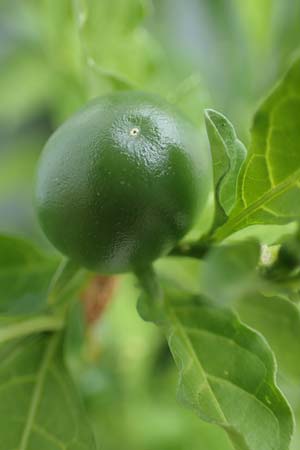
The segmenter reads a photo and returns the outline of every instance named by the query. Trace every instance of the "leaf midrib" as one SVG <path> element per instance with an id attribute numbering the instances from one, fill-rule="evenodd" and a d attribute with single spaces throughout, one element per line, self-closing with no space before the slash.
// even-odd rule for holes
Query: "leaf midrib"
<path id="1" fill-rule="evenodd" d="M 2 328 L 0 324 L 0 344 L 16 338 L 24 337 L 24 336 L 46 331 L 57 331 L 63 328 L 64 324 L 64 320 L 62 318 L 48 315 L 50 316 L 38 316 L 31 319 L 26 319 L 15 323 L 11 323 L 7 325 L 2 326 Z"/>
<path id="2" fill-rule="evenodd" d="M 269 412 L 277 424 L 278 426 L 278 437 L 280 443 L 281 441 L 281 431 L 280 422 L 277 416 L 272 409 L 267 406 L 263 401 L 258 398 L 252 393 L 239 386 L 231 381 L 206 372 L 203 369 L 200 361 L 188 334 L 184 331 L 187 330 L 200 331 L 196 328 L 185 327 L 181 322 L 180 319 L 177 315 L 177 310 L 184 309 L 188 308 L 185 306 L 181 308 L 179 307 L 175 307 L 169 303 L 168 305 L 167 305 L 173 320 L 175 326 L 180 334 L 186 345 L 192 355 L 193 359 L 195 358 L 198 366 L 205 379 L 214 399 L 218 402 L 214 395 L 214 394 L 210 385 L 209 379 L 214 379 L 226 382 L 230 384 L 236 388 L 244 392 L 251 397 L 260 404 L 263 408 Z M 225 430 L 236 430 L 228 423 L 224 414 L 220 407 L 221 412 L 226 420 L 226 424 L 223 426 Z M 232 439 L 229 432 L 229 436 L 232 444 L 236 449 L 236 443 L 232 441 Z M 250 450 L 248 444 L 244 441 L 245 446 L 246 446 L 244 450 L 246 449 Z M 206 332 L 211 334 L 208 330 L 200 330 Z M 225 338 L 226 337 L 218 334 L 216 335 Z M 241 348 L 248 351 L 246 348 L 238 346 Z M 195 307 L 191 307 L 191 309 L 196 309 Z M 237 447 L 238 450 L 241 450 L 240 447 Z M 257 358 L 261 361 L 262 362 L 261 358 Z"/>
<path id="3" fill-rule="evenodd" d="M 232 231 L 236 231 L 235 228 L 245 217 L 249 216 L 259 209 L 263 205 L 267 203 L 276 198 L 290 188 L 300 177 L 300 168 L 294 174 L 288 177 L 280 183 L 271 189 L 266 192 L 254 202 L 235 216 L 231 218 L 221 227 L 217 230 L 214 236 L 217 241 L 221 241 L 230 235 Z"/>
<path id="4" fill-rule="evenodd" d="M 231 430 L 232 428 L 228 422 L 226 417 L 223 412 L 220 405 L 213 392 L 208 379 L 204 370 L 194 349 L 193 345 L 192 345 L 188 336 L 185 332 L 185 330 L 177 316 L 175 311 L 170 304 L 167 304 L 170 315 L 173 319 L 173 323 L 175 327 L 178 331 L 186 345 L 187 349 L 198 366 L 201 373 L 211 394 L 212 400 L 220 414 L 221 419 L 225 422 L 220 424 L 227 430 Z M 237 448 L 235 442 L 230 438 L 231 443 L 236 450 L 241 450 Z M 251 450 L 245 442 L 246 447 L 243 450 Z"/>
<path id="5" fill-rule="evenodd" d="M 229 424 L 216 398 L 213 393 L 204 370 L 200 362 L 190 341 L 189 337 L 185 331 L 185 330 L 180 321 L 177 317 L 175 312 L 174 311 L 170 306 L 169 309 L 173 318 L 173 322 L 179 333 L 182 337 L 189 351 L 193 358 L 196 362 L 203 377 L 206 381 L 207 386 L 212 396 L 213 400 L 216 405 L 218 411 L 219 411 L 221 419 L 223 420 L 225 424 L 229 426 Z"/>
<path id="6" fill-rule="evenodd" d="M 21 438 L 19 450 L 27 450 L 31 431 L 32 429 L 42 393 L 47 372 L 48 367 L 56 347 L 58 341 L 58 337 L 55 333 L 50 339 L 43 358 L 42 359 L 38 373 L 36 378 L 37 380 L 32 396 L 28 414 L 27 420 L 25 424 Z"/>

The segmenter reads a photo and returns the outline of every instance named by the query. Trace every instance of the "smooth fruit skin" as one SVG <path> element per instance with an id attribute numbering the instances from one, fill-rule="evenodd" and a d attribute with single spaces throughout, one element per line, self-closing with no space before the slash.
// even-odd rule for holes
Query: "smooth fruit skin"
<path id="1" fill-rule="evenodd" d="M 141 92 L 125 91 L 96 98 L 64 123 L 50 138 L 42 152 L 38 168 L 36 192 L 36 202 L 39 219 L 44 232 L 53 245 L 64 254 L 86 268 L 103 273 L 116 273 L 139 270 L 170 250 L 182 238 L 195 222 L 206 203 L 211 186 L 212 173 L 209 149 L 201 147 L 198 131 L 170 105 L 159 97 Z"/>

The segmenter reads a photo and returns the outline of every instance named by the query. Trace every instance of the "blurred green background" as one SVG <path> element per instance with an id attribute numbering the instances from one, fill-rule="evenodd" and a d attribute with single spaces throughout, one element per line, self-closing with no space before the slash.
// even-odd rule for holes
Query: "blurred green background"
<path id="1" fill-rule="evenodd" d="M 38 228 L 32 201 L 36 160 L 48 136 L 65 118 L 90 98 L 113 90 L 136 88 L 159 93 L 182 109 L 203 132 L 203 145 L 207 145 L 203 127 L 203 108 L 210 107 L 224 112 L 235 125 L 241 138 L 247 143 L 251 117 L 260 99 L 286 69 L 298 51 L 300 44 L 300 0 L 59 0 L 0 0 L 0 232 L 18 234 L 32 239 L 47 247 L 47 243 Z M 201 422 L 190 412 L 177 405 L 175 395 L 177 375 L 163 339 L 152 325 L 143 323 L 135 311 L 137 292 L 134 280 L 128 276 L 120 279 L 115 299 L 109 305 L 100 323 L 91 332 L 89 346 L 82 358 L 85 364 L 77 364 L 76 376 L 99 442 L 105 450 L 127 449 L 132 450 L 225 450 L 231 449 L 223 432 Z"/>

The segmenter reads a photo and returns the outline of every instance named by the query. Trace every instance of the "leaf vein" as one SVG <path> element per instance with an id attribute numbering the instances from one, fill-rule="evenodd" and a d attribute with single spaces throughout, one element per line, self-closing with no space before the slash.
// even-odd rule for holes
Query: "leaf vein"
<path id="1" fill-rule="evenodd" d="M 27 420 L 25 424 L 21 438 L 20 446 L 19 450 L 27 450 L 31 431 L 34 424 L 35 418 L 43 390 L 43 386 L 47 372 L 49 363 L 53 354 L 57 341 L 57 337 L 55 334 L 50 341 L 47 349 L 41 363 L 39 371 L 37 375 L 37 381 L 32 397 Z"/>

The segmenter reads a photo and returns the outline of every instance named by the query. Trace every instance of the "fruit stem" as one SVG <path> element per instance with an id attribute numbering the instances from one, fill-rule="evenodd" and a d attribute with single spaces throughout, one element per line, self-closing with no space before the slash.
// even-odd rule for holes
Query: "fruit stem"
<path id="1" fill-rule="evenodd" d="M 135 271 L 135 273 L 142 287 L 145 292 L 149 297 L 158 301 L 163 298 L 163 294 L 162 289 L 157 278 L 157 276 L 153 268 L 153 266 L 149 266 L 145 269 L 141 270 L 140 269 Z"/>
<path id="2" fill-rule="evenodd" d="M 162 320 L 164 307 L 164 294 L 154 270 L 152 266 L 148 266 L 142 270 L 135 271 L 135 273 L 145 294 L 145 295 L 140 296 L 137 307 L 138 311 L 140 315 L 144 320 L 153 322 L 158 323 Z"/>

